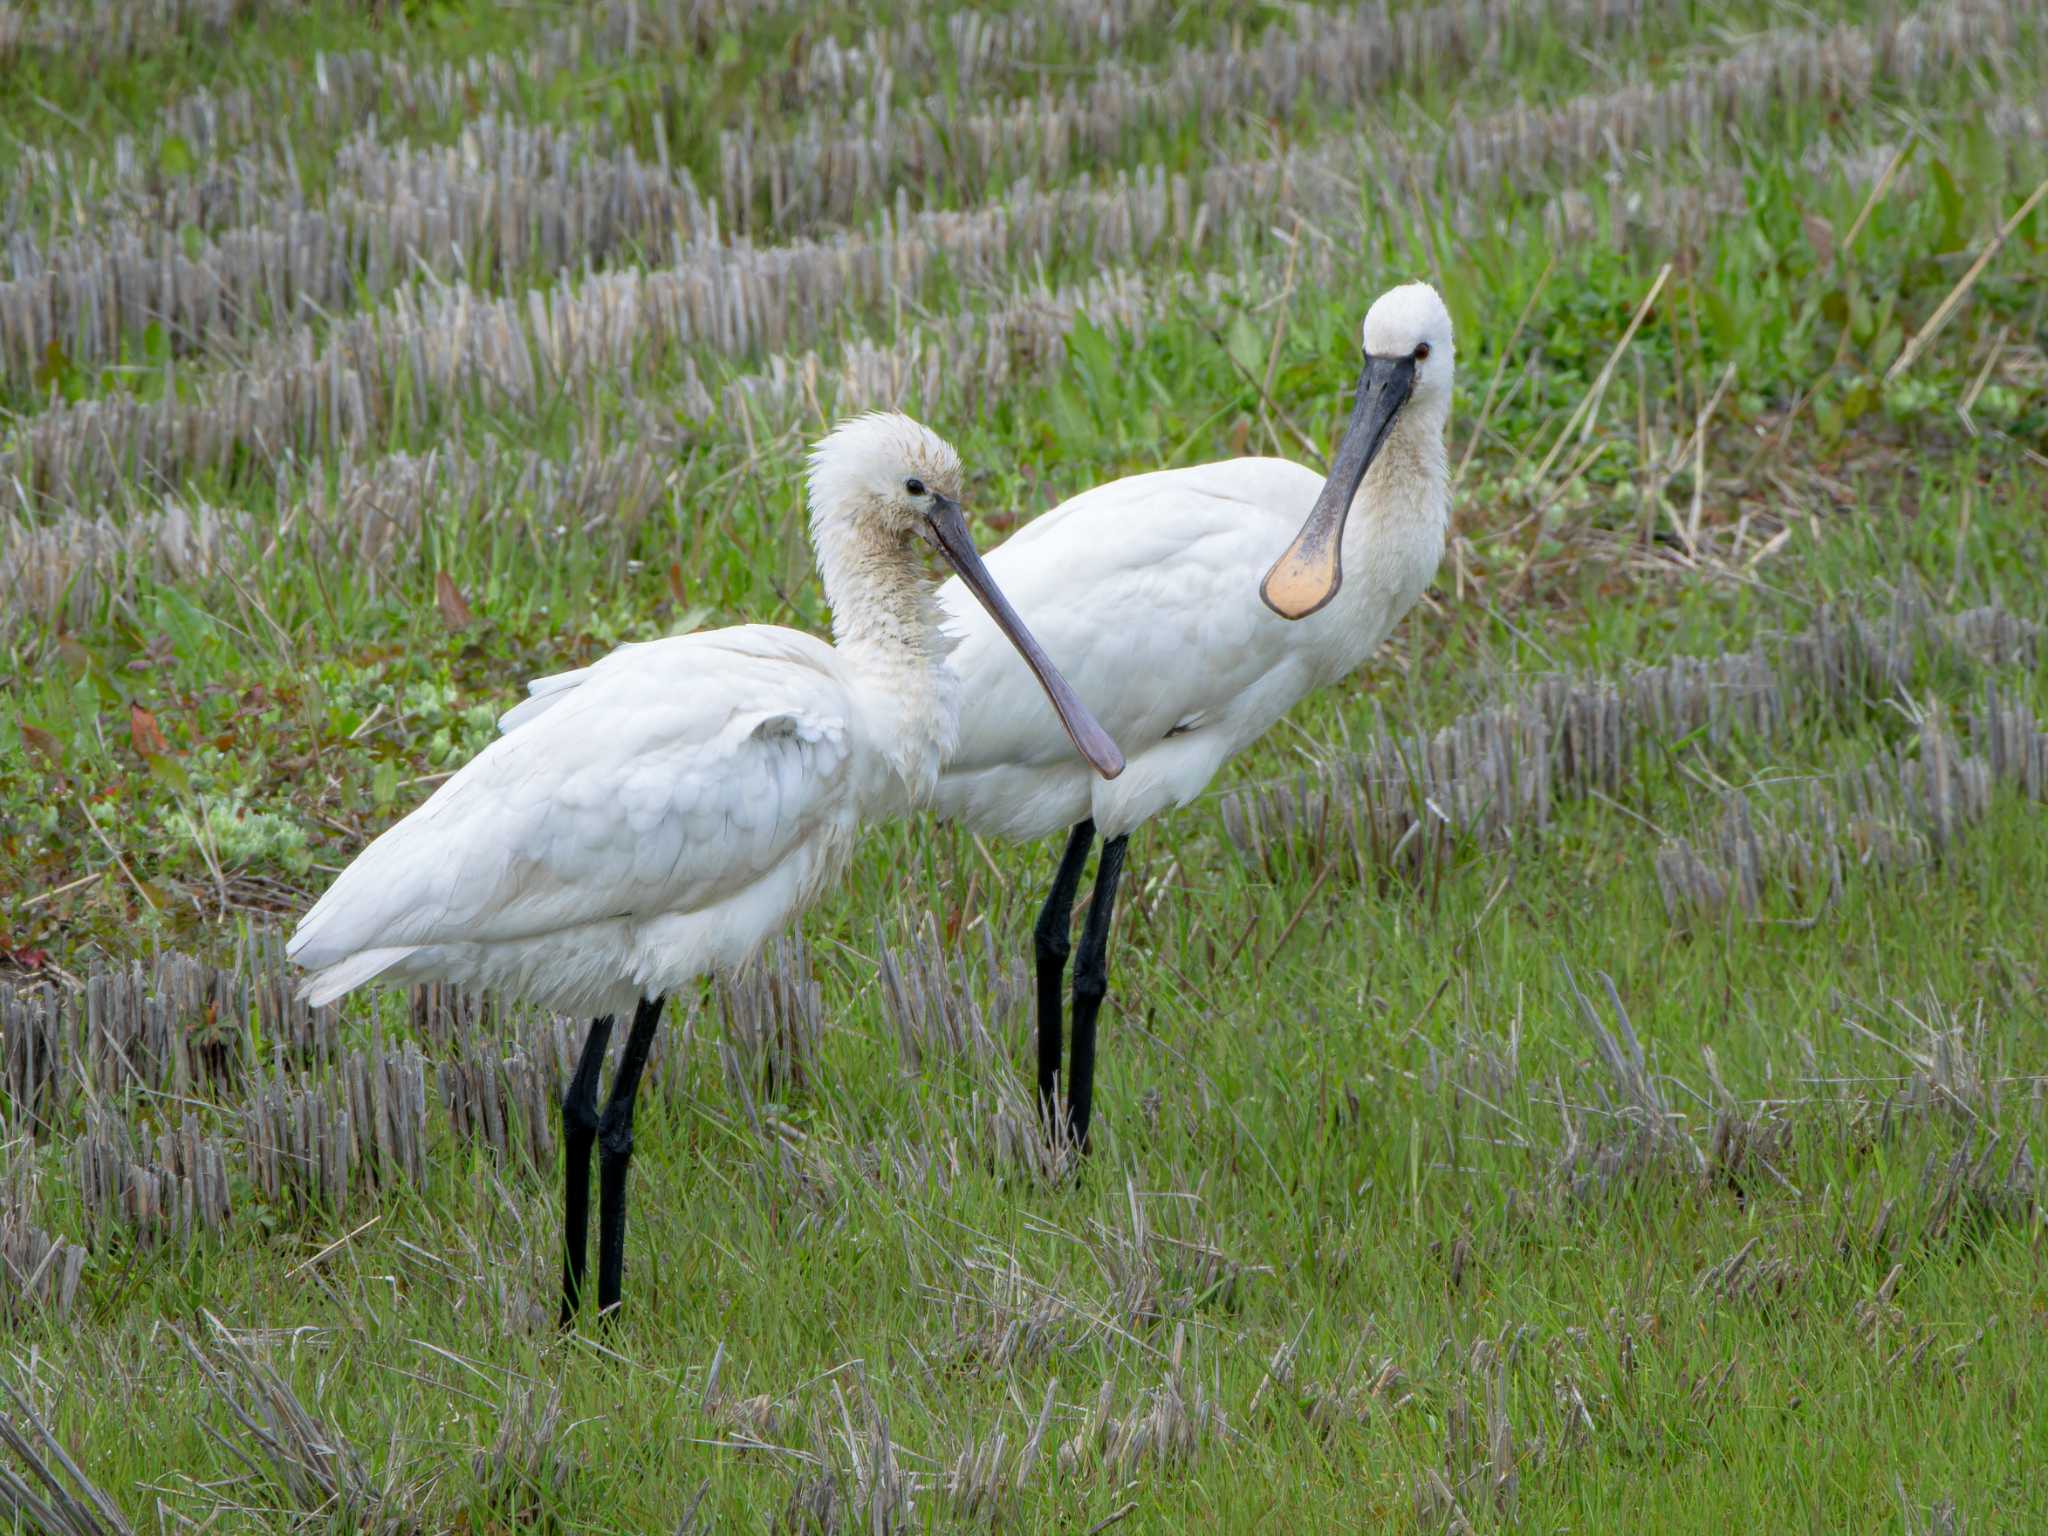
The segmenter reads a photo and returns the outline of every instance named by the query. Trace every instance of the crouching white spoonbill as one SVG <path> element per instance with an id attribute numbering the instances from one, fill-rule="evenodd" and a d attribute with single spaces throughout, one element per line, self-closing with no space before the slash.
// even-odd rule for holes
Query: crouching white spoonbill
<path id="1" fill-rule="evenodd" d="M 939 597 L 963 639 L 950 660 L 963 685 L 959 743 L 940 776 L 938 812 L 981 833 L 1023 839 L 1071 829 L 1035 934 L 1040 1098 L 1051 1116 L 1061 1084 L 1062 984 L 1074 898 L 1096 832 L 1106 837 L 1075 967 L 1066 1131 L 1085 1150 L 1091 1115 L 1097 1020 L 1107 988 L 1107 941 L 1129 833 L 1142 821 L 1195 798 L 1218 770 L 1308 693 L 1342 678 L 1372 654 L 1435 576 L 1449 520 L 1444 436 L 1453 387 L 1452 321 L 1434 288 L 1416 282 L 1387 291 L 1368 310 L 1355 404 L 1325 479 L 1286 459 L 1244 458 L 1123 478 L 1081 493 L 1039 517 L 989 554 L 987 563 L 1127 754 L 1129 770 L 1113 783 L 1095 783 L 1071 758 L 1057 723 L 958 582 L 947 582 Z"/>
<path id="2" fill-rule="evenodd" d="M 918 537 L 934 545 L 1020 656 L 1091 771 L 1114 776 L 1123 758 L 1016 615 L 976 554 L 959 505 L 961 467 L 950 445 L 907 416 L 872 414 L 843 424 L 816 446 L 808 466 L 812 541 L 832 615 L 834 645 L 789 628 L 747 625 L 622 647 L 589 668 L 543 680 L 502 722 L 506 732 L 360 854 L 300 923 L 287 953 L 311 972 L 302 992 L 322 1004 L 366 982 L 445 979 L 593 1018 L 564 1102 L 566 1176 L 563 1322 L 574 1316 L 584 1276 L 592 1143 L 601 1146 L 598 1299 L 602 1310 L 619 1302 L 634 1100 L 667 994 L 700 974 L 739 966 L 818 898 L 843 869 L 862 823 L 928 800 L 956 731 L 957 696 Z M 634 1019 L 603 1111 L 597 1082 L 615 1017 L 630 1007 Z"/>

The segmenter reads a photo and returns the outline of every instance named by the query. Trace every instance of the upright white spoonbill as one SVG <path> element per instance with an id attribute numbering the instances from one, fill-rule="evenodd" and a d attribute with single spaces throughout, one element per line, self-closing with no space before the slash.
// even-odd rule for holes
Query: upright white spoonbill
<path id="1" fill-rule="evenodd" d="M 988 564 L 1129 757 L 1128 771 L 1113 783 L 1094 782 L 1071 759 L 1057 724 L 959 583 L 947 582 L 939 596 L 962 640 L 950 659 L 962 682 L 960 740 L 939 781 L 938 812 L 981 833 L 1021 839 L 1072 829 L 1036 929 L 1039 1091 L 1050 1116 L 1060 1084 L 1063 980 L 1074 896 L 1096 831 L 1106 838 L 1075 969 L 1067 1131 L 1085 1149 L 1090 1121 L 1097 1018 L 1107 989 L 1107 939 L 1129 833 L 1145 819 L 1194 799 L 1217 771 L 1308 693 L 1342 678 L 1372 654 L 1435 576 L 1449 515 L 1444 437 L 1453 388 L 1452 321 L 1435 289 L 1417 282 L 1383 293 L 1366 315 L 1356 402 L 1325 479 L 1281 458 L 1244 458 L 1123 478 L 1081 493 L 1044 514 L 988 554 Z"/>
<path id="2" fill-rule="evenodd" d="M 933 544 L 1018 653 L 1092 771 L 1114 776 L 1123 759 L 1005 600 L 975 552 L 959 505 L 960 465 L 950 445 L 909 417 L 874 413 L 843 424 L 815 447 L 808 466 L 812 540 L 833 620 L 834 645 L 791 629 L 751 624 L 621 647 L 589 668 L 541 680 L 502 723 L 506 730 L 412 813 L 365 848 L 298 926 L 287 953 L 311 972 L 301 991 L 318 1005 L 369 981 L 449 980 L 593 1017 L 563 1105 L 567 1156 L 562 1320 L 574 1316 L 585 1273 L 590 1150 L 602 1143 L 598 1304 L 611 1309 L 621 1294 L 626 1179 L 635 1098 L 666 994 L 703 973 L 739 966 L 811 904 L 843 870 L 861 824 L 928 800 L 957 727 L 957 694 L 918 537 Z M 631 1007 L 634 1017 L 607 1103 L 599 1113 L 597 1083 L 615 1016 Z"/>

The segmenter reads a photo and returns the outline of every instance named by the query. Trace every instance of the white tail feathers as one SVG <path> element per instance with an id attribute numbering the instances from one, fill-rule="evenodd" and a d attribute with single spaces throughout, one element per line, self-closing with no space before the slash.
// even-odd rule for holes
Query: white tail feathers
<path id="1" fill-rule="evenodd" d="M 374 978 L 413 953 L 417 946 L 400 946 L 366 950 L 314 973 L 305 979 L 298 989 L 298 997 L 312 1007 L 324 1006 Z"/>

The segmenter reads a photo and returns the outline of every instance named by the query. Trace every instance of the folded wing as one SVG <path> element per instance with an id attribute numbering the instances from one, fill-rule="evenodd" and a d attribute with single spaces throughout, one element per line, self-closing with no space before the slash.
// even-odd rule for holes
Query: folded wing
<path id="1" fill-rule="evenodd" d="M 754 626 L 629 647 L 578 673 L 563 675 L 511 715 L 545 701 L 446 782 L 424 805 L 370 844 L 304 919 L 288 948 L 293 960 L 318 971 L 365 952 L 454 942 L 518 940 L 606 919 L 696 910 L 735 894 L 771 871 L 826 820 L 844 813 L 850 794 L 851 708 L 828 648 L 804 635 Z"/>
<path id="2" fill-rule="evenodd" d="M 1274 622 L 1257 599 L 1257 576 L 1292 535 L 1322 482 L 1308 470 L 1278 460 L 1245 460 L 1131 477 L 1084 492 L 1033 522 L 986 556 L 991 572 L 1072 686 L 1128 755 L 1137 753 L 1240 699 L 1271 668 L 1275 647 L 1254 643 L 1257 632 Z M 946 765 L 949 776 L 996 765 L 1060 767 L 1073 757 L 1056 717 L 1015 654 L 956 579 L 940 588 L 948 623 L 961 637 L 948 662 L 962 681 L 959 747 Z"/>

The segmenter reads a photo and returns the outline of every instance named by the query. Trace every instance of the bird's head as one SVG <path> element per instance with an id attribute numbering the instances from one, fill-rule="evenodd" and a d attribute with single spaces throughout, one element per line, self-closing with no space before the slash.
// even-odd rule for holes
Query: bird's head
<path id="1" fill-rule="evenodd" d="M 1429 406 L 1448 407 L 1454 372 L 1453 321 L 1438 293 L 1429 283 L 1417 281 L 1389 289 L 1370 307 L 1363 325 L 1363 352 L 1368 365 L 1377 360 L 1385 369 L 1410 364 L 1411 383 L 1405 406 L 1411 410 Z"/>
<path id="2" fill-rule="evenodd" d="M 816 516 L 844 523 L 867 533 L 900 540 L 915 534 L 930 538 L 936 521 L 958 514 L 964 476 L 958 455 L 949 443 L 918 421 L 898 413 L 876 412 L 845 420 L 815 446 L 810 457 L 809 487 Z"/>
<path id="3" fill-rule="evenodd" d="M 814 533 L 823 560 L 829 548 L 855 547 L 859 564 L 887 569 L 894 551 L 906 550 L 913 535 L 923 538 L 956 573 L 1030 667 L 1081 755 L 1105 778 L 1115 778 L 1125 766 L 1120 750 L 1073 692 L 996 585 L 973 544 L 960 501 L 963 473 L 955 449 L 937 434 L 906 415 L 877 412 L 844 421 L 812 448 L 809 481 Z"/>
<path id="4" fill-rule="evenodd" d="M 1333 455 L 1324 488 L 1296 539 L 1268 572 L 1260 588 L 1263 601 L 1283 618 L 1301 619 L 1319 610 L 1333 599 L 1342 585 L 1341 550 L 1345 521 L 1360 484 L 1396 426 L 1411 419 L 1441 433 L 1452 395 L 1454 354 L 1451 318 L 1437 291 L 1425 282 L 1414 282 L 1389 289 L 1370 307 L 1363 326 L 1363 361 L 1351 417 Z"/>

